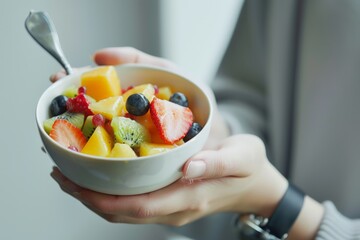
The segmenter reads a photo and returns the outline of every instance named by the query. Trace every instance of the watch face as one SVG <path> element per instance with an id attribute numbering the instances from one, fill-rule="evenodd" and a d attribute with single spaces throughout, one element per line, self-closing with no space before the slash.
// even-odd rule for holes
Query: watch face
<path id="1" fill-rule="evenodd" d="M 258 231 L 250 226 L 246 224 L 245 224 L 241 227 L 239 235 L 240 239 L 241 240 L 267 240 L 262 233 Z"/>
<path id="2" fill-rule="evenodd" d="M 238 223 L 239 235 L 239 239 L 242 240 L 281 240 L 276 237 L 270 234 L 259 226 L 254 222 L 250 220 L 246 220 Z"/>

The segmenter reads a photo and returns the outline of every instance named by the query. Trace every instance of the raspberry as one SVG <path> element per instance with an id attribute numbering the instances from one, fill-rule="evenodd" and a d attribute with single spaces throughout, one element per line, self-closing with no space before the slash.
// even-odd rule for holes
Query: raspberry
<path id="1" fill-rule="evenodd" d="M 69 98 L 66 103 L 67 109 L 70 112 L 82 113 L 86 116 L 92 115 L 93 114 L 91 110 L 89 108 L 89 103 L 84 94 L 80 94 L 73 98 Z"/>

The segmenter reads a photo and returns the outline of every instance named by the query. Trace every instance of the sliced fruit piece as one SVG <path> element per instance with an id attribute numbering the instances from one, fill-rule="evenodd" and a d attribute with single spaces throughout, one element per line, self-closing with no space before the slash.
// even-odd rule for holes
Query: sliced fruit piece
<path id="1" fill-rule="evenodd" d="M 154 86 L 151 84 L 143 84 L 134 87 L 127 91 L 123 94 L 123 99 L 125 103 L 130 95 L 137 93 L 141 93 L 141 94 L 145 95 L 146 98 L 151 102 L 154 96 L 155 92 Z"/>
<path id="2" fill-rule="evenodd" d="M 141 143 L 149 140 L 150 138 L 148 130 L 143 126 L 135 121 L 129 118 L 123 117 L 114 117 L 111 123 L 111 125 L 113 129 L 116 141 L 116 142 L 128 144 L 131 147 L 138 147 Z"/>
<path id="3" fill-rule="evenodd" d="M 96 128 L 97 127 L 93 124 L 92 120 L 94 115 L 91 115 L 87 117 L 83 125 L 82 130 L 83 133 L 86 138 L 89 139 L 94 132 Z"/>
<path id="4" fill-rule="evenodd" d="M 69 98 L 66 103 L 67 107 L 67 111 L 72 112 L 78 113 L 82 113 L 86 116 L 93 115 L 92 111 L 89 108 L 90 101 L 88 100 L 84 94 L 80 94 L 73 98 Z"/>
<path id="5" fill-rule="evenodd" d="M 80 152 L 82 150 L 86 143 L 86 139 L 79 128 L 75 126 L 68 121 L 63 119 L 57 119 L 54 123 L 51 131 L 49 135 L 52 138 L 61 145 L 66 148 L 72 148 L 76 149 Z"/>
<path id="6" fill-rule="evenodd" d="M 128 145 L 127 144 L 115 143 L 114 147 L 113 148 L 108 156 L 108 157 L 121 158 L 136 158 L 137 156 L 133 149 Z"/>
<path id="7" fill-rule="evenodd" d="M 101 114 L 107 119 L 111 120 L 112 118 L 121 114 L 124 108 L 125 104 L 122 96 L 117 96 L 113 97 L 110 97 L 91 104 L 90 103 L 89 107 L 94 114 Z"/>
<path id="8" fill-rule="evenodd" d="M 170 87 L 160 87 L 158 90 L 158 94 L 157 92 L 156 97 L 164 100 L 169 100 L 173 93 Z"/>
<path id="9" fill-rule="evenodd" d="M 65 89 L 65 90 L 62 95 L 67 96 L 65 97 L 71 98 L 76 97 L 78 94 L 78 89 L 77 87 L 73 85 L 74 86 L 71 86 Z"/>
<path id="10" fill-rule="evenodd" d="M 164 152 L 166 152 L 174 148 L 176 146 L 172 145 L 166 144 L 161 144 L 149 143 L 145 142 L 140 145 L 140 156 L 148 156 L 158 154 Z"/>
<path id="11" fill-rule="evenodd" d="M 82 74 L 81 79 L 81 85 L 86 87 L 86 93 L 97 101 L 110 97 L 117 96 L 121 95 L 121 87 L 120 80 L 114 67 L 112 66 L 103 66 L 84 73 Z"/>
<path id="12" fill-rule="evenodd" d="M 153 129 L 157 131 L 156 128 L 156 127 L 153 122 L 151 116 L 150 111 L 148 111 L 145 115 L 139 116 L 130 115 L 129 113 L 128 113 L 124 116 L 132 119 L 139 123 L 143 126 L 150 131 L 154 130 Z"/>
<path id="13" fill-rule="evenodd" d="M 112 138 L 102 126 L 98 126 L 87 142 L 85 146 L 82 148 L 81 153 L 98 156 L 108 156 L 110 153 L 113 146 L 113 140 Z"/>
<path id="14" fill-rule="evenodd" d="M 193 115 L 190 109 L 168 101 L 159 99 L 155 97 L 151 103 L 150 107 L 150 111 L 152 119 L 155 125 L 159 132 L 162 139 L 167 143 L 172 144 L 184 137 L 190 128 L 193 121 Z"/>
<path id="15" fill-rule="evenodd" d="M 68 121 L 80 129 L 81 129 L 84 123 L 84 118 L 85 120 L 84 114 L 78 113 L 74 113 L 66 112 L 62 114 L 48 119 L 43 122 L 44 130 L 49 134 L 56 119 L 63 119 Z"/>

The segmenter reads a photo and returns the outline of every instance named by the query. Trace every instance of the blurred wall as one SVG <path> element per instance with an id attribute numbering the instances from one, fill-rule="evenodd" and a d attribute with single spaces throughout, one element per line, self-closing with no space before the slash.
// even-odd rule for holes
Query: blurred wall
<path id="1" fill-rule="evenodd" d="M 136 226 L 120 224 L 110 224 L 88 210 L 81 204 L 62 192 L 49 175 L 52 165 L 51 159 L 40 150 L 41 144 L 35 124 L 34 112 L 39 95 L 51 84 L 48 80 L 50 74 L 60 70 L 59 64 L 34 42 L 24 29 L 24 21 L 30 9 L 47 11 L 55 23 L 64 52 L 73 66 L 92 65 L 91 56 L 96 49 L 111 46 L 131 45 L 153 54 L 160 54 L 159 27 L 159 8 L 157 0 L 106 0 L 102 1 L 88 0 L 10 0 L 6 1 L 2 0 L 0 8 L 0 58 L 1 78 L 0 96 L 3 107 L 1 113 L 1 151 L 0 182 L 1 195 L 0 200 L 0 239 L 13 240 L 25 239 L 34 240 L 74 240 L 85 239 L 89 240 L 110 239 L 165 239 L 168 234 L 159 226 Z"/>
<path id="2" fill-rule="evenodd" d="M 209 79 L 214 72 L 228 39 L 228 33 L 232 31 L 232 23 L 243 0 L 225 0 L 220 2 L 215 0 L 174 0 L 170 1 L 160 0 L 72 0 L 2 0 L 0 8 L 0 60 L 1 78 L 0 97 L 3 109 L 0 117 L 1 135 L 0 149 L 2 154 L 0 172 L 0 239 L 13 240 L 23 239 L 36 240 L 120 239 L 124 240 L 133 239 L 178 239 L 158 225 L 138 225 L 110 224 L 91 212 L 78 202 L 62 192 L 49 175 L 53 164 L 48 156 L 39 149 L 42 145 L 36 127 L 34 113 L 37 101 L 41 93 L 50 85 L 49 76 L 60 69 L 59 64 L 34 42 L 24 29 L 24 21 L 31 9 L 47 11 L 55 23 L 65 54 L 73 67 L 93 64 L 91 58 L 93 52 L 100 48 L 112 46 L 133 46 L 151 54 L 164 56 L 174 61 L 200 79 Z"/>
<path id="3" fill-rule="evenodd" d="M 233 30 L 243 2 L 243 0 L 181 0 L 160 0 L 162 33 L 162 50 L 163 56 L 175 62 L 195 78 L 200 81 L 208 82 L 213 78 L 224 52 Z"/>

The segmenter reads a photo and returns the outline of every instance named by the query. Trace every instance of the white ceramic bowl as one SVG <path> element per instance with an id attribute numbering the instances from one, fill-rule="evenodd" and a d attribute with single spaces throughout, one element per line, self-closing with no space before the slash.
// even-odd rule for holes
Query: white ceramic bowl
<path id="1" fill-rule="evenodd" d="M 82 154 L 66 149 L 50 138 L 43 128 L 43 121 L 49 117 L 49 106 L 52 99 L 63 92 L 68 86 L 80 83 L 80 72 L 66 77 L 53 84 L 43 93 L 38 102 L 36 110 L 36 120 L 42 141 L 47 152 L 58 167 L 65 176 L 80 186 L 99 192 L 117 195 L 129 195 L 145 193 L 159 189 L 172 183 L 181 177 L 181 169 L 186 160 L 202 149 L 208 137 L 211 125 L 212 109 L 211 99 L 199 85 L 189 80 L 184 77 L 165 69 L 150 66 L 134 64 L 130 64 L 115 67 L 121 82 L 122 88 L 132 85 L 138 85 L 144 83 L 151 83 L 160 86 L 170 86 L 175 91 L 183 92 L 187 97 L 189 101 L 189 106 L 192 110 L 196 121 L 200 123 L 203 127 L 202 131 L 195 137 L 186 143 L 167 152 L 156 155 L 136 158 L 137 159 L 105 158 Z"/>

